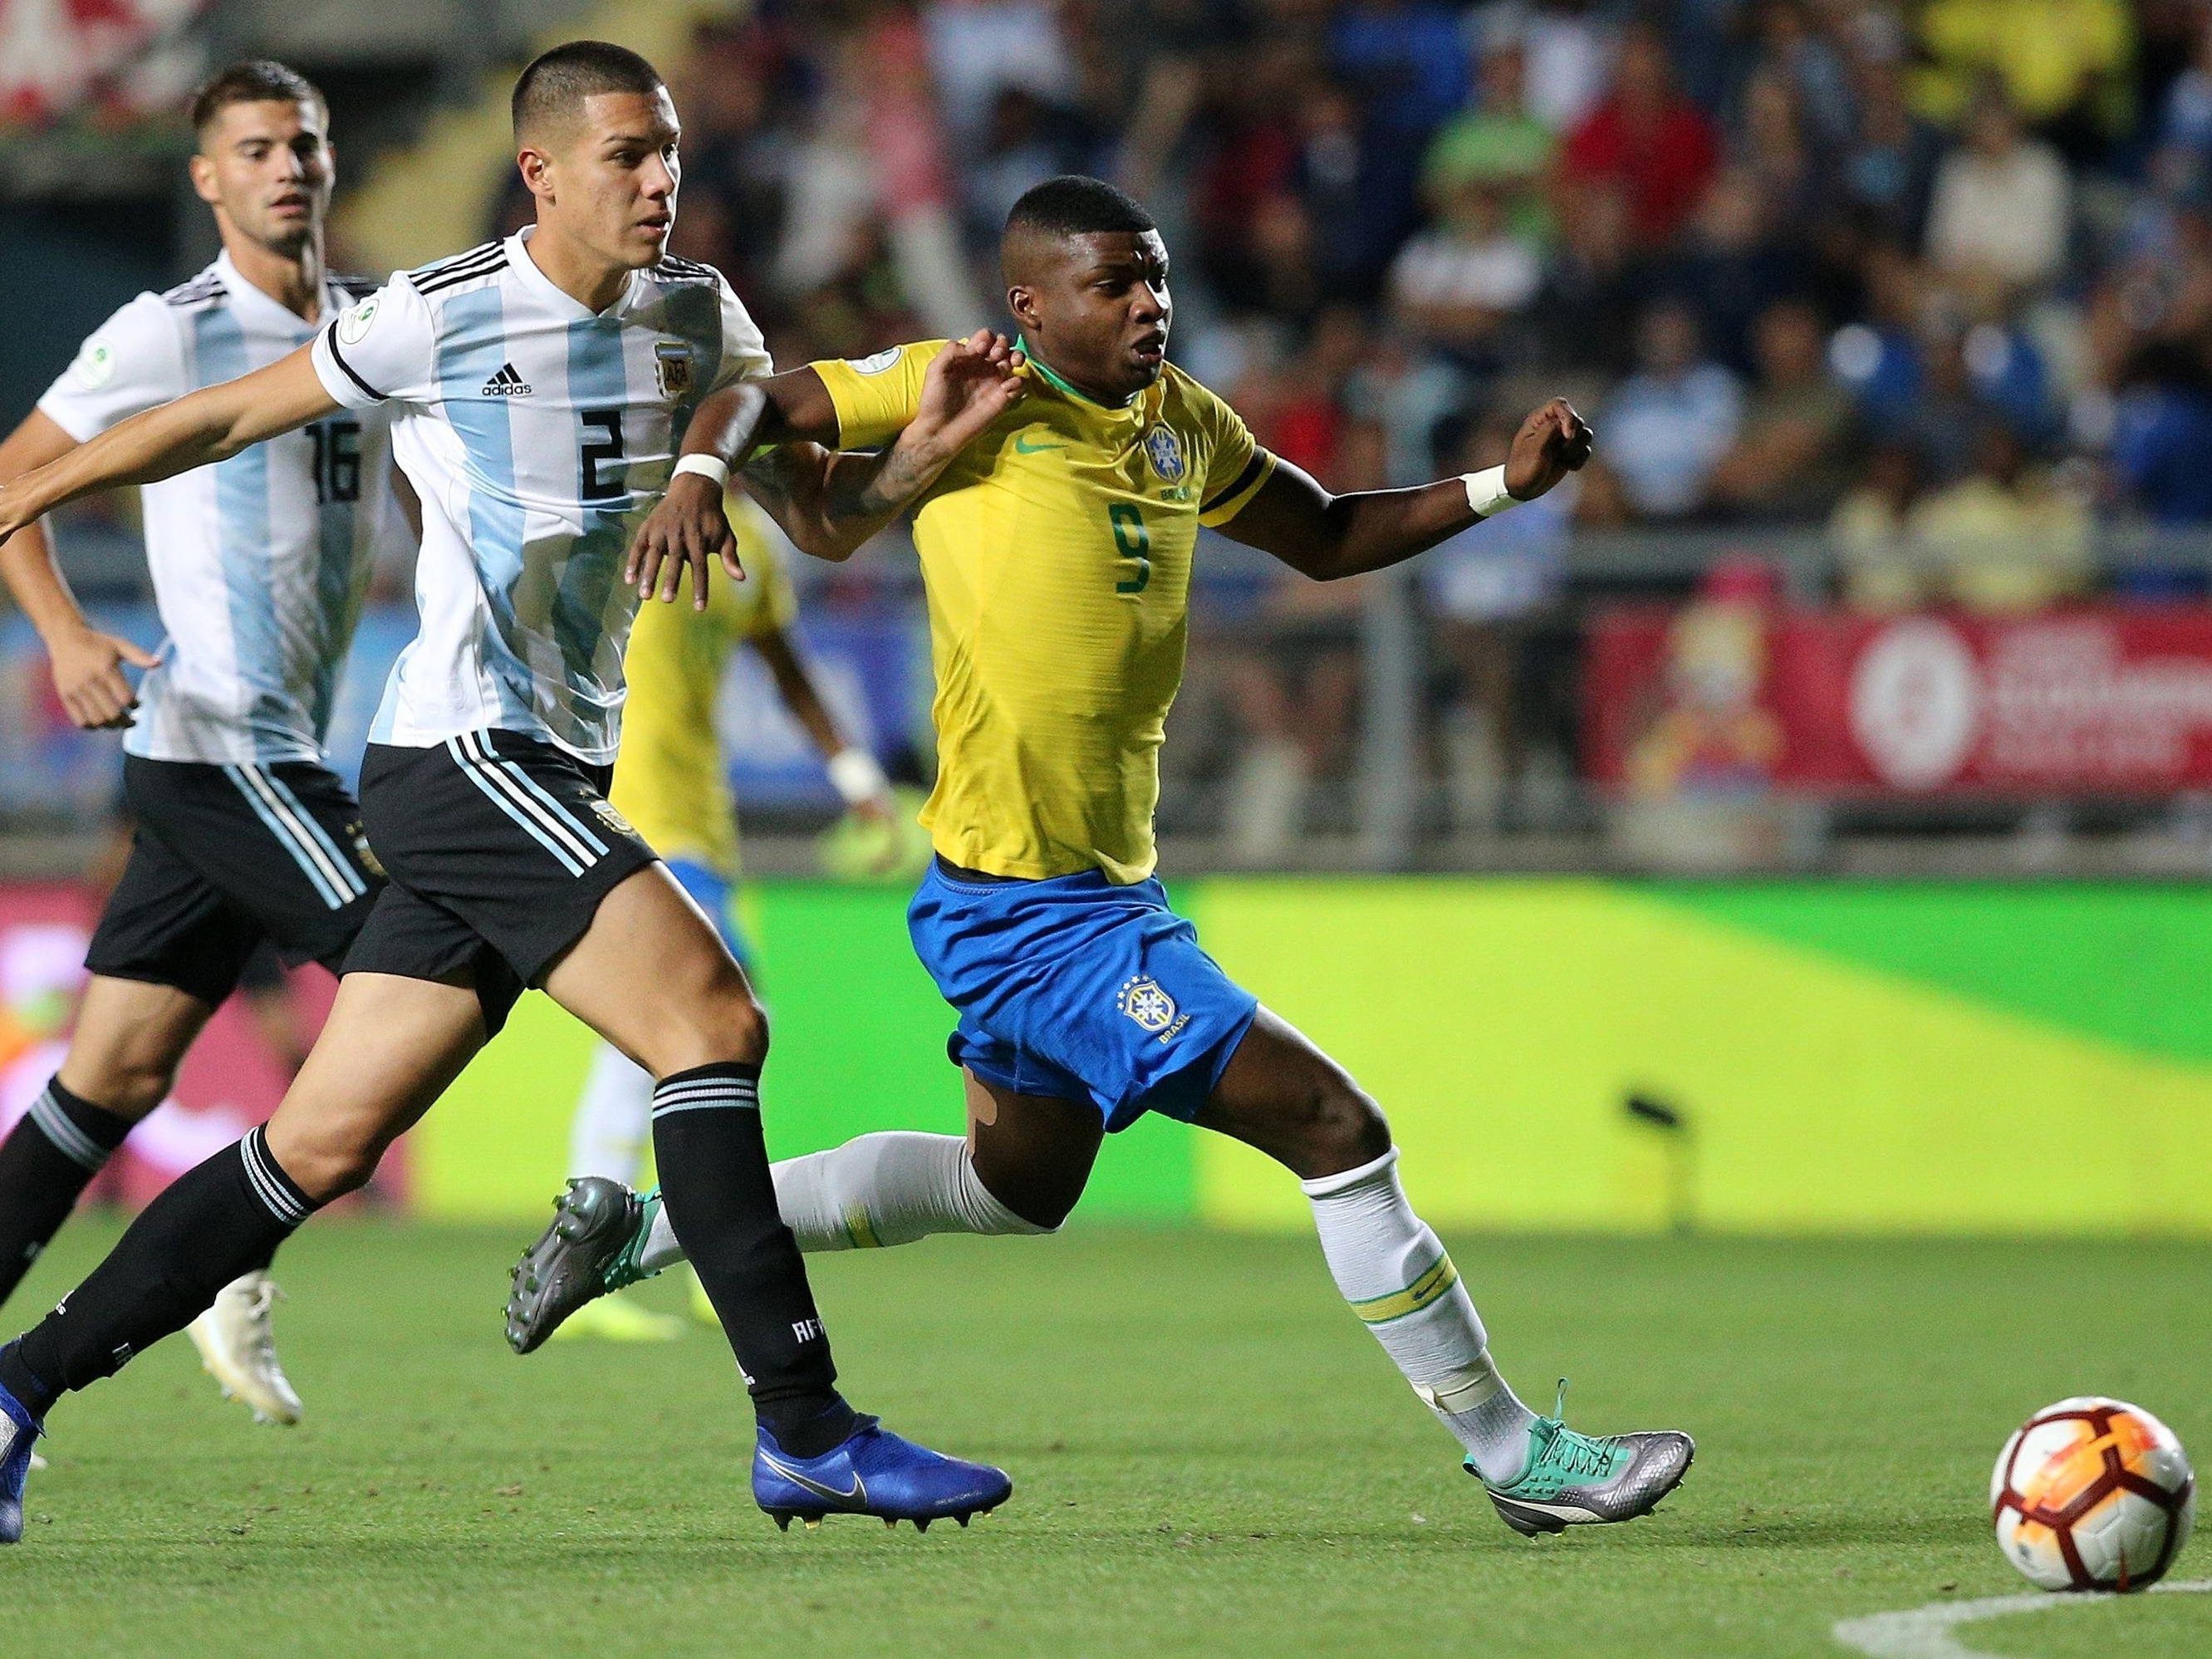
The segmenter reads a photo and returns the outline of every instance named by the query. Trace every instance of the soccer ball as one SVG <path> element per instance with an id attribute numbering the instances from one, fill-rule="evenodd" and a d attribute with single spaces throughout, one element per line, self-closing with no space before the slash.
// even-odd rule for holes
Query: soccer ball
<path id="1" fill-rule="evenodd" d="M 2159 1581 L 2182 1549 L 2194 1524 L 2195 1493 L 2192 1468 L 2177 1437 L 2158 1419 L 2136 1406 L 2100 1396 L 2068 1399 L 2039 1412 L 2009 1438 L 1996 1462 L 1990 1487 L 1996 1541 L 2008 1560 L 2034 1584 L 2050 1590 L 2140 1590 Z"/>

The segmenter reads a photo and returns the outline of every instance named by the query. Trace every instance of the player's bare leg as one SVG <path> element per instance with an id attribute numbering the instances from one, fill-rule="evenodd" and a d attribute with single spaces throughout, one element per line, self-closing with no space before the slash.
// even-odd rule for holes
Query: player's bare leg
<path id="1" fill-rule="evenodd" d="M 1674 1431 L 1593 1438 L 1533 1413 L 1516 1398 L 1492 1364 L 1485 1328 L 1448 1253 L 1408 1204 L 1396 1173 L 1397 1157 L 1383 1114 L 1344 1070 L 1286 1022 L 1261 1008 L 1195 1121 L 1263 1151 L 1297 1176 L 1311 1205 L 1326 1259 L 1340 1290 L 1423 1400 L 1466 1448 L 1466 1467 L 1480 1480 L 1506 1523 L 1524 1534 L 1560 1531 L 1565 1526 L 1625 1521 L 1649 1512 L 1686 1474 L 1694 1449 L 1691 1438 Z"/>

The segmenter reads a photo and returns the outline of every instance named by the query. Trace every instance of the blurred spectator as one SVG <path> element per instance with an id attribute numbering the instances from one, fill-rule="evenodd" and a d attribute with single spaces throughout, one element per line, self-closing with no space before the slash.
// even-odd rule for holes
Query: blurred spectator
<path id="1" fill-rule="evenodd" d="M 932 0 L 920 9 L 938 106 L 951 141 L 963 155 L 977 153 L 987 143 L 1000 94 L 1009 88 L 1019 89 L 1041 104 L 1066 106 L 1073 101 L 1077 88 L 1074 70 L 1050 0 Z"/>
<path id="2" fill-rule="evenodd" d="M 1741 374 L 1753 366 L 1751 331 L 1753 320 L 1779 300 L 1801 295 L 1808 284 L 1802 249 L 1775 232 L 1773 214 L 1753 175 L 1733 167 L 1715 176 L 1680 255 L 1667 263 L 1659 281 L 1698 312 L 1704 339 L 1718 360 Z"/>
<path id="3" fill-rule="evenodd" d="M 1358 621 L 1370 577 L 1316 584 L 1280 568 L 1270 570 L 1261 599 L 1239 644 L 1222 653 L 1223 681 L 1232 720 L 1243 738 L 1229 780 L 1224 810 L 1224 835 L 1234 858 L 1248 863 L 1279 862 L 1304 827 L 1313 780 L 1345 770 L 1356 726 L 1359 696 Z M 1377 422 L 1344 422 L 1327 480 L 1339 490 L 1380 487 L 1383 479 L 1388 438 Z"/>
<path id="4" fill-rule="evenodd" d="M 1527 103 L 1531 112 L 1554 132 L 1566 133 L 1578 127 L 1600 105 L 1611 79 L 1620 44 L 1613 24 L 1600 14 L 1595 0 L 1540 0 L 1535 11 L 1525 22 Z M 1486 15 L 1510 27 L 1515 9 L 1508 3 L 1490 6 Z"/>
<path id="5" fill-rule="evenodd" d="M 1973 611 L 2015 614 L 2042 608 L 2084 589 L 2089 574 L 2089 518 L 2085 503 L 2042 471 L 2030 468 L 2018 436 L 2000 422 L 1984 426 L 1976 438 L 1973 467 L 1966 477 L 1922 501 L 1912 514 L 1911 530 L 1930 564 L 1940 572 L 1953 600 Z"/>
<path id="6" fill-rule="evenodd" d="M 1423 143 L 1465 101 L 1468 89 L 1466 54 L 1455 11 L 1434 0 L 1356 0 L 1337 10 L 1330 32 L 1330 49 L 1335 71 L 1358 87 L 1376 133 Z"/>
<path id="7" fill-rule="evenodd" d="M 1602 501 L 1600 511 L 1609 517 L 1620 507 L 1647 521 L 1686 519 L 1705 507 L 1714 468 L 1739 436 L 1743 404 L 1736 378 L 1726 368 L 1703 356 L 1696 318 L 1685 304 L 1665 300 L 1647 310 L 1636 333 L 1641 368 L 1619 388 L 1595 422 L 1601 437 L 1601 469 L 1592 477 L 1593 497 L 1608 483 L 1617 489 L 1619 508 Z"/>
<path id="8" fill-rule="evenodd" d="M 1190 181 L 1194 237 L 1193 262 L 1230 307 L 1243 311 L 1267 307 L 1269 293 L 1285 281 L 1268 256 L 1281 220 L 1291 219 L 1301 258 L 1310 234 L 1304 213 L 1291 192 L 1302 136 L 1291 112 L 1301 105 L 1305 83 L 1304 61 L 1293 52 L 1278 49 L 1257 53 L 1243 75 L 1230 79 L 1211 106 L 1208 141 Z"/>
<path id="9" fill-rule="evenodd" d="M 1784 222 L 1810 229 L 1828 203 L 1830 167 L 1816 161 L 1795 92 L 1787 79 L 1770 71 L 1762 71 L 1752 76 L 1745 89 L 1743 121 L 1735 143 L 1742 167 L 1754 182 L 1764 201 Z"/>
<path id="10" fill-rule="evenodd" d="M 1918 35 L 1930 61 L 1915 77 L 1922 111 L 1940 122 L 1957 119 L 1978 100 L 1978 87 L 1991 74 L 2026 121 L 2078 160 L 2094 161 L 2132 118 L 2134 24 L 2128 0 L 1926 0 L 1918 13 Z"/>
<path id="11" fill-rule="evenodd" d="M 1387 484 L 1396 489 L 1430 483 L 1443 471 L 1436 436 L 1445 418 L 1465 404 L 1466 378 L 1436 355 L 1426 351 L 1402 329 L 1393 326 L 1373 341 L 1346 381 L 1343 402 L 1352 416 L 1378 423 L 1385 440 L 1383 473 Z"/>
<path id="12" fill-rule="evenodd" d="M 1444 196 L 1438 228 L 1413 236 L 1401 249 L 1390 271 L 1389 293 L 1395 313 L 1416 335 L 1462 358 L 1479 359 L 1502 319 L 1528 309 L 1539 292 L 1543 269 L 1539 249 L 1527 235 L 1509 228 L 1498 185 L 1477 177 L 1456 185 Z"/>
<path id="13" fill-rule="evenodd" d="M 1719 155 L 1718 137 L 1710 118 L 1677 92 L 1663 40 L 1654 27 L 1638 23 L 1624 34 L 1612 95 L 1573 131 L 1563 151 L 1563 182 L 1568 191 L 1603 185 L 1616 185 L 1626 194 L 1632 243 L 1641 249 L 1661 250 L 1670 245 L 1699 200 Z"/>
<path id="14" fill-rule="evenodd" d="M 1381 155 L 1366 141 L 1364 115 L 1353 89 L 1341 83 L 1322 81 L 1303 88 L 1298 103 L 1298 147 L 1291 173 L 1292 197 L 1274 196 L 1262 205 L 1256 240 L 1262 258 L 1280 268 L 1303 258 L 1304 280 L 1312 284 L 1305 305 L 1297 304 L 1299 271 L 1278 270 L 1269 291 L 1285 297 L 1279 309 L 1309 310 L 1315 299 L 1367 298 L 1375 292 L 1411 214 L 1383 173 L 1395 159 Z"/>
<path id="15" fill-rule="evenodd" d="M 1482 50 L 1477 100 L 1438 131 L 1424 161 L 1423 185 L 1431 203 L 1442 202 L 1461 185 L 1480 182 L 1504 192 L 1509 223 L 1521 235 L 1540 240 L 1547 236 L 1551 222 L 1539 190 L 1557 151 L 1556 134 L 1528 110 L 1524 97 L 1527 55 L 1517 33 L 1495 27 Z"/>
<path id="16" fill-rule="evenodd" d="M 1765 0 L 1756 7 L 1759 61 L 1750 83 L 1755 88 L 1764 81 L 1783 92 L 1794 107 L 1802 112 L 1808 140 L 1832 149 L 1848 137 L 1856 122 L 1850 67 L 1838 42 L 1819 28 L 1814 11 L 1800 0 Z M 1831 15 L 1841 9 L 1832 5 L 1823 9 Z"/>
<path id="17" fill-rule="evenodd" d="M 1521 716 L 1522 664 L 1530 623 L 1559 601 L 1565 589 L 1566 547 L 1580 480 L 1571 476 L 1547 495 L 1460 533 L 1425 555 L 1419 568 L 1424 595 L 1437 622 L 1437 638 L 1454 672 L 1456 695 L 1443 716 L 1441 746 L 1455 830 L 1485 834 L 1499 829 L 1513 785 L 1525 771 L 1526 735 Z M 1474 471 L 1504 463 L 1517 426 L 1511 417 L 1496 414 L 1478 419 L 1444 454 L 1443 465 L 1451 471 Z"/>
<path id="18" fill-rule="evenodd" d="M 1933 598 L 1935 586 L 1911 537 L 1911 516 L 1922 493 L 1919 456 L 1910 444 L 1893 441 L 1878 445 L 1873 451 L 1863 481 L 1838 502 L 1828 524 L 1828 540 L 1839 564 L 1844 599 L 1853 609 L 1874 614 L 1893 614 L 1913 609 Z"/>
<path id="19" fill-rule="evenodd" d="M 1902 70 L 1894 60 L 1884 58 L 1863 60 L 1857 70 L 1857 123 L 1845 146 L 1840 180 L 1844 199 L 1867 215 L 1879 234 L 1907 246 L 1920 245 L 1943 141 L 1936 128 L 1913 112 L 1906 101 Z"/>
<path id="20" fill-rule="evenodd" d="M 2206 385 L 2202 365 L 2166 353 L 2145 354 L 2136 368 L 2140 379 L 2118 398 L 2112 447 L 2113 465 L 2130 501 L 2157 524 L 2171 527 L 2212 524 L 2212 387 Z"/>
<path id="21" fill-rule="evenodd" d="M 1927 256 L 1940 270 L 1963 281 L 1995 283 L 2014 292 L 2046 283 L 2057 276 L 2065 258 L 2070 222 L 2070 187 L 2063 163 L 2051 146 L 2026 137 L 2013 108 L 1996 83 L 1987 81 L 1966 114 L 1963 146 L 1945 156 L 1936 173 L 1927 233 Z"/>
<path id="22" fill-rule="evenodd" d="M 1837 501 L 1848 481 L 1846 446 L 1854 420 L 1850 400 L 1826 372 L 1826 329 L 1818 313 L 1803 301 L 1784 301 L 1761 313 L 1753 331 L 1759 374 L 1745 406 L 1740 434 L 1714 467 L 1710 486 L 1712 501 L 1751 518 L 1776 520 L 1811 520 L 1825 515 Z"/>
<path id="23" fill-rule="evenodd" d="M 1027 88 L 1008 84 L 996 93 L 975 160 L 966 171 L 964 191 L 969 240 L 988 266 L 995 267 L 998 245 L 1007 214 L 1022 193 L 1047 178 L 1083 169 L 1089 161 L 1093 143 L 1086 125 L 1076 112 L 1048 103 Z"/>
<path id="24" fill-rule="evenodd" d="M 1634 361 L 1635 319 L 1646 291 L 1643 273 L 1632 257 L 1628 238 L 1628 206 L 1621 190 L 1595 186 L 1566 191 L 1560 203 L 1561 242 L 1538 301 L 1535 319 L 1543 360 L 1557 367 L 1595 371 L 1609 377 L 1626 372 Z"/>

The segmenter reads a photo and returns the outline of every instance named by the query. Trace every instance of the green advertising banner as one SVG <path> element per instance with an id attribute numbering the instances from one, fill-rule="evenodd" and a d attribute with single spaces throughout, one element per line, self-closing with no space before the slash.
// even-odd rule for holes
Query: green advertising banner
<path id="1" fill-rule="evenodd" d="M 2212 892 L 2177 886 L 1862 885 L 1806 882 L 1701 884 L 1443 878 L 1375 879 L 1208 878 L 1175 894 L 1223 965 L 1342 1060 L 1391 1114 L 1413 1199 L 1438 1225 L 1522 1230 L 2031 1234 L 2212 1233 Z M 961 1089 L 943 1048 L 952 1019 L 909 953 L 899 891 L 763 883 L 749 895 L 775 1036 L 765 1092 L 771 1144 L 780 1157 L 882 1127 L 958 1128 Z M 433 1214 L 538 1216 L 557 1190 L 589 1036 L 535 994 L 413 1139 L 415 1196 Z M 1082 1217 L 1197 1219 L 1231 1227 L 1304 1228 L 1306 1206 L 1288 1175 L 1234 1144 L 1152 1119 L 1108 1144 Z"/>

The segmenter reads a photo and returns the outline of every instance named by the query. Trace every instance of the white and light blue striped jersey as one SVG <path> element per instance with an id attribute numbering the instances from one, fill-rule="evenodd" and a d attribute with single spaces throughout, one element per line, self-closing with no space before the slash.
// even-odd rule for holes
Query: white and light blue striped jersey
<path id="1" fill-rule="evenodd" d="M 423 537 L 417 569 L 418 634 L 394 665 L 370 741 L 421 748 L 488 727 L 538 736 L 589 763 L 611 763 L 619 741 L 624 646 L 636 600 L 621 574 L 633 532 L 665 489 L 684 428 L 707 392 L 771 371 L 761 334 L 726 281 L 711 268 L 671 258 L 631 275 L 617 302 L 596 314 L 556 287 L 529 256 L 529 231 L 392 279 L 318 336 L 313 362 L 329 394 L 351 409 L 393 404 L 393 453 L 422 501 Z"/>
<path id="2" fill-rule="evenodd" d="M 387 416 L 347 411 L 255 446 L 227 460 L 142 487 L 146 552 L 166 634 L 160 665 L 145 675 L 125 750 L 149 759 L 239 764 L 321 760 L 335 690 L 380 543 L 412 539 L 390 490 Z M 193 279 L 162 295 L 141 294 L 92 334 L 38 407 L 80 442 L 145 410 L 270 364 L 313 338 L 317 328 L 246 281 L 225 253 Z M 332 277 L 325 289 L 325 316 L 342 312 L 361 291 Z"/>

